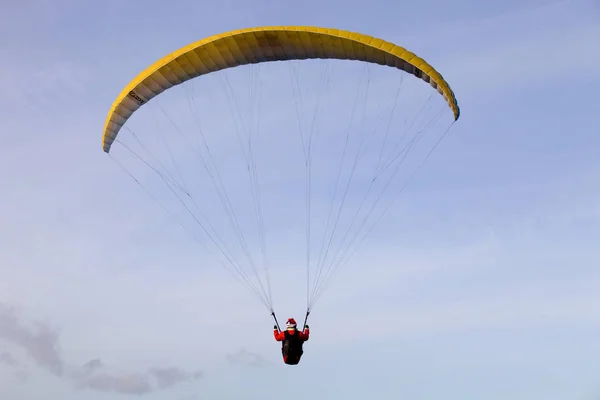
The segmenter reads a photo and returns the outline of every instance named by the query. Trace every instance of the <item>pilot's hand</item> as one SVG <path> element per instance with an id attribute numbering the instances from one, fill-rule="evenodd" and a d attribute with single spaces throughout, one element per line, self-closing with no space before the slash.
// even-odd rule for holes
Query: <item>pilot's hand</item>
<path id="1" fill-rule="evenodd" d="M 275 324 L 273 329 L 275 330 L 278 330 L 277 324 L 276 326 Z"/>

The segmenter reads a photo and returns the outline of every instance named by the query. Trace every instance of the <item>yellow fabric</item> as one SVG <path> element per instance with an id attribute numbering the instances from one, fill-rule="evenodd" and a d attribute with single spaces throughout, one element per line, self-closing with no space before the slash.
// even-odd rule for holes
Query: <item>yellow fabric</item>
<path id="1" fill-rule="evenodd" d="M 236 30 L 209 37 L 186 46 L 157 61 L 134 78 L 117 97 L 108 114 L 104 128 L 102 141 L 104 151 L 109 152 L 112 143 L 123 125 L 136 110 L 151 99 L 166 90 L 195 77 L 224 69 L 252 63 L 275 61 L 305 59 L 344 59 L 368 62 L 394 67 L 415 75 L 427 82 L 445 98 L 453 112 L 455 120 L 459 118 L 460 111 L 454 94 L 447 83 L 439 73 L 424 60 L 403 48 L 377 38 L 357 33 L 334 29 L 300 26 L 275 26 Z"/>

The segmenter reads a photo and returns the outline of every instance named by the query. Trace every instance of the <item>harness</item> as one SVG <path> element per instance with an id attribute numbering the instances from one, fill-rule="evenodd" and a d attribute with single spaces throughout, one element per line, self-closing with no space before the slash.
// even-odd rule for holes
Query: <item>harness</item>
<path id="1" fill-rule="evenodd" d="M 282 343 L 282 354 L 285 356 L 301 356 L 303 353 L 303 341 L 300 340 L 299 335 L 300 332 L 296 330 L 292 335 L 286 330 L 284 332 L 285 338 Z"/>

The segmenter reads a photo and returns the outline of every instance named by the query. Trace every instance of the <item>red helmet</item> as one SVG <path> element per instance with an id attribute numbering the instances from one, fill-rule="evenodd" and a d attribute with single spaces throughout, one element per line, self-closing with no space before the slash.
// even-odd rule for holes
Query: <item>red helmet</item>
<path id="1" fill-rule="evenodd" d="M 295 329 L 296 327 L 296 322 L 293 318 L 289 318 L 286 323 L 286 328 L 289 329 Z"/>

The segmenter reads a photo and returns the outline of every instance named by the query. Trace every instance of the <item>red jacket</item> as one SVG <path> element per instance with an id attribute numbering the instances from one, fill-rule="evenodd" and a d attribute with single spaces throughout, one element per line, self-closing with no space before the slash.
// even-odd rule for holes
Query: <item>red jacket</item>
<path id="1" fill-rule="evenodd" d="M 309 338 L 309 329 L 305 327 L 304 331 L 299 331 L 298 338 L 303 342 L 308 340 Z M 274 336 L 276 341 L 283 341 L 285 338 L 285 331 L 280 332 L 276 329 L 274 329 Z"/>

